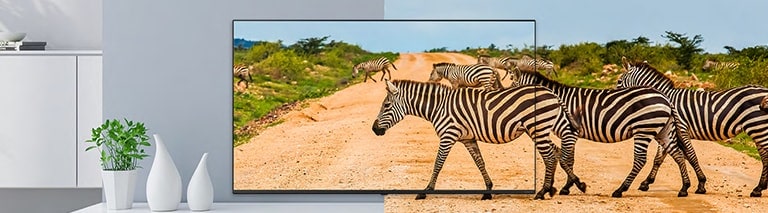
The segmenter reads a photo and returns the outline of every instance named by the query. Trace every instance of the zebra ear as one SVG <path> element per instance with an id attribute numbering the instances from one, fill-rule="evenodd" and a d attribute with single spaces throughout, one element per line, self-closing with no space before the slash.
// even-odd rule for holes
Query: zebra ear
<path id="1" fill-rule="evenodd" d="M 625 56 L 622 56 L 622 65 L 625 70 L 628 70 L 630 65 L 630 64 L 628 60 Z"/>
<path id="2" fill-rule="evenodd" d="M 388 80 L 386 80 L 387 87 L 387 91 L 392 94 L 394 95 L 398 93 L 399 91 L 399 89 L 393 84 Z"/>

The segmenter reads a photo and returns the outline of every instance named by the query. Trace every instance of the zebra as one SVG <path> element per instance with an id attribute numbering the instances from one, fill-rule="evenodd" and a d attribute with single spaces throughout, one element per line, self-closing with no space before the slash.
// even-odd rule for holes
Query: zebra
<path id="1" fill-rule="evenodd" d="M 385 56 L 380 58 L 374 59 L 356 64 L 353 68 L 353 73 L 351 77 L 356 78 L 360 70 L 364 70 L 365 74 L 364 82 L 366 82 L 369 77 L 372 81 L 377 82 L 372 77 L 371 72 L 382 71 L 382 76 L 380 80 L 383 80 L 386 73 L 391 80 L 391 72 L 389 69 L 390 66 L 396 70 L 397 70 L 396 66 L 392 63 Z"/>
<path id="2" fill-rule="evenodd" d="M 515 60 L 510 57 L 491 57 L 488 55 L 479 55 L 478 58 L 477 64 L 482 64 L 490 66 L 495 69 L 501 69 L 506 71 L 507 73 L 511 68 L 512 70 L 512 65 L 511 60 Z M 504 79 L 500 79 L 498 80 L 502 80 Z"/>
<path id="3" fill-rule="evenodd" d="M 434 64 L 429 79 L 430 82 L 439 82 L 444 78 L 451 82 L 452 88 L 467 87 L 482 87 L 487 90 L 497 89 L 501 88 L 497 73 L 489 66 L 480 64 L 466 65 L 458 65 L 453 63 L 443 62 Z"/>
<path id="4" fill-rule="evenodd" d="M 686 150 L 685 143 L 691 143 L 686 134 L 678 132 L 680 124 L 676 118 L 676 112 L 667 98 L 661 93 L 652 88 L 640 87 L 617 89 L 596 89 L 571 87 L 549 79 L 540 73 L 532 72 L 517 71 L 518 85 L 541 85 L 550 89 L 554 92 L 581 123 L 581 129 L 579 137 L 597 142 L 612 143 L 634 138 L 634 161 L 632 170 L 619 188 L 613 192 L 612 197 L 622 197 L 622 193 L 628 189 L 646 162 L 648 146 L 652 139 L 656 140 L 665 151 L 671 153 L 679 167 L 683 182 L 682 187 L 678 193 L 679 197 L 687 196 L 687 190 L 690 186 L 690 182 L 685 166 L 685 155 L 680 153 L 680 149 Z M 567 142 L 563 141 L 562 146 L 561 167 L 573 167 L 575 142 Z M 690 163 L 695 168 L 698 177 L 705 177 L 696 160 Z M 567 195 L 572 184 L 569 180 L 561 190 L 561 194 Z M 700 181 L 700 188 L 703 188 L 703 181 Z"/>
<path id="5" fill-rule="evenodd" d="M 387 130 L 397 124 L 407 115 L 418 116 L 432 123 L 440 140 L 440 144 L 431 178 L 425 190 L 433 191 L 439 173 L 452 147 L 458 142 L 463 143 L 474 160 L 484 179 L 487 190 L 491 190 L 493 184 L 485 168 L 485 164 L 476 141 L 497 144 L 509 143 L 525 132 L 534 140 L 537 150 L 541 155 L 546 167 L 545 180 L 543 186 L 534 198 L 542 200 L 547 192 L 552 197 L 557 190 L 552 186 L 559 148 L 549 139 L 549 132 L 556 132 L 563 141 L 575 141 L 580 128 L 567 113 L 557 97 L 546 88 L 539 86 L 525 86 L 488 91 L 474 88 L 453 89 L 439 83 L 404 80 L 386 81 L 387 95 L 383 102 L 379 113 L 372 126 L 372 131 L 378 136 L 384 135 Z M 579 180 L 570 170 L 565 170 L 571 179 Z M 418 194 L 416 199 L 426 199 L 426 194 Z M 484 194 L 482 200 L 491 199 L 491 194 Z M 585 184 L 578 187 L 586 189 Z"/>
<path id="6" fill-rule="evenodd" d="M 240 80 L 235 84 L 240 85 L 240 83 L 245 82 L 245 88 L 248 88 L 249 84 L 248 82 L 252 81 L 250 70 L 253 67 L 240 64 L 233 66 L 233 73 L 234 77 L 236 77 Z"/>
<path id="7" fill-rule="evenodd" d="M 717 70 L 722 70 L 727 69 L 729 70 L 738 68 L 741 64 L 737 62 L 721 62 L 713 61 L 708 59 L 708 61 L 707 59 L 702 67 L 702 70 L 708 71 Z"/>
<path id="8" fill-rule="evenodd" d="M 547 70 L 548 75 L 557 77 L 557 73 L 554 69 L 554 65 L 551 61 L 547 60 L 539 59 L 534 59 L 524 54 L 520 59 L 512 60 L 508 61 L 515 67 L 515 70 L 526 72 L 535 72 L 538 70 Z M 508 74 L 512 72 L 510 71 Z"/>
<path id="9" fill-rule="evenodd" d="M 689 129 L 685 129 L 692 139 L 712 141 L 724 140 L 732 138 L 744 131 L 753 139 L 761 157 L 763 166 L 760 180 L 749 196 L 760 197 L 763 190 L 768 189 L 768 128 L 765 127 L 768 123 L 768 88 L 752 85 L 743 86 L 719 91 L 697 91 L 674 87 L 674 82 L 647 63 L 629 63 L 626 58 L 622 58 L 622 63 L 627 72 L 620 77 L 617 83 L 617 87 L 639 86 L 640 85 L 653 87 L 661 92 L 671 100 L 679 111 L 680 116 Z M 664 152 L 656 155 L 654 163 L 654 169 L 640 187 L 647 189 L 649 184 L 654 183 L 656 171 L 664 158 Z"/>

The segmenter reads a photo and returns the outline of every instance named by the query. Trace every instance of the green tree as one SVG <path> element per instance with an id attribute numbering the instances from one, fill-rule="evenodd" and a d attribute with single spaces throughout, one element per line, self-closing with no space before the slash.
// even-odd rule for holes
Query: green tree
<path id="1" fill-rule="evenodd" d="M 632 40 L 632 43 L 635 45 L 650 45 L 650 43 L 651 43 L 649 38 L 642 36 L 640 36 Z"/>
<path id="2" fill-rule="evenodd" d="M 670 41 L 676 43 L 678 46 L 674 48 L 675 52 L 675 57 L 679 65 L 686 69 L 690 70 L 692 66 L 692 60 L 694 56 L 703 52 L 704 51 L 700 46 L 701 42 L 703 41 L 703 37 L 700 35 L 696 35 L 692 38 L 690 38 L 684 34 L 675 33 L 670 31 L 665 31 L 667 35 L 662 35 L 662 37 L 666 38 Z"/>
<path id="3" fill-rule="evenodd" d="M 325 42 L 330 36 L 325 36 L 320 38 L 314 37 L 302 39 L 298 41 L 294 44 L 289 47 L 299 54 L 306 55 L 312 55 L 322 52 L 326 45 Z"/>

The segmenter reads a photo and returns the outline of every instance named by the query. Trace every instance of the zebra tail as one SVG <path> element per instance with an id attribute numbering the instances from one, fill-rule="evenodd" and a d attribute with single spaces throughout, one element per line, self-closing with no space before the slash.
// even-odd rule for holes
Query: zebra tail
<path id="1" fill-rule="evenodd" d="M 676 131 L 674 132 L 676 136 L 676 140 L 678 140 L 677 146 L 683 153 L 686 158 L 691 158 L 686 154 L 689 152 L 685 151 L 689 148 L 687 147 L 693 147 L 689 145 L 691 142 L 687 132 L 682 130 L 686 129 L 688 128 L 684 128 L 684 124 L 682 119 L 679 114 L 674 105 L 670 105 L 672 110 L 673 119 L 673 123 L 675 126 Z M 690 140 L 685 140 L 685 138 L 687 138 Z M 686 137 L 684 137 L 684 133 Z"/>
<path id="2" fill-rule="evenodd" d="M 561 109 L 564 113 L 566 118 L 574 129 L 575 129 L 576 135 L 580 135 L 580 132 L 582 128 L 582 125 L 580 121 L 581 120 L 575 119 L 575 115 L 576 116 L 580 116 L 581 111 L 581 107 L 580 106 L 577 110 L 576 115 L 572 114 L 568 109 L 565 104 L 561 103 L 560 102 L 561 108 Z"/>

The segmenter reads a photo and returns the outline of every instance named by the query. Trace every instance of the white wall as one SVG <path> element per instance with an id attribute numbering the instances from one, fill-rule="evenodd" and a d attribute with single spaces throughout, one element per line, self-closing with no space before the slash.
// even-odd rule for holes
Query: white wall
<path id="1" fill-rule="evenodd" d="M 324 18 L 349 19 L 356 18 L 379 19 L 384 17 L 384 0 L 325 0 L 321 1 L 303 0 L 229 0 L 225 1 L 205 0 L 113 0 L 104 2 L 103 86 L 104 114 L 105 119 L 126 117 L 133 120 L 143 121 L 152 133 L 160 134 L 182 177 L 182 185 L 186 186 L 202 154 L 208 152 L 208 166 L 215 189 L 215 201 L 222 202 L 247 201 L 321 201 L 325 202 L 344 201 L 370 201 L 383 202 L 383 196 L 376 194 L 362 195 L 300 195 L 294 194 L 272 195 L 236 195 L 232 193 L 232 90 L 231 86 L 232 40 L 232 19 L 248 19 L 285 18 L 300 19 Z M 152 161 L 151 157 L 141 162 L 135 195 L 135 201 L 146 201 L 145 183 Z M 149 154 L 154 156 L 154 148 L 149 148 Z M 203 48 L 194 44 L 203 44 Z"/>
<path id="2" fill-rule="evenodd" d="M 52 50 L 57 49 L 102 50 L 102 0 L 0 0 L 0 31 L 13 32 L 24 32 L 28 34 L 24 41 L 44 41 L 48 42 L 46 49 Z"/>

